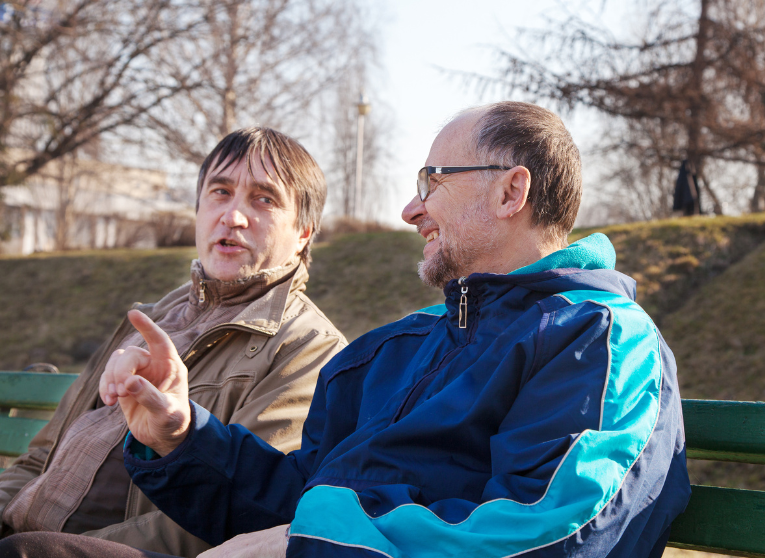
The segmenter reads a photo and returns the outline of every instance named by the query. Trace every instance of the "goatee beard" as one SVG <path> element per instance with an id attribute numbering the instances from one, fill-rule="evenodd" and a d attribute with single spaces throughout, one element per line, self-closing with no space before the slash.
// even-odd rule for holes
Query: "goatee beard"
<path id="1" fill-rule="evenodd" d="M 430 287 L 443 289 L 450 280 L 459 278 L 461 276 L 457 264 L 451 256 L 444 253 L 443 248 L 439 248 L 437 252 L 428 260 L 423 260 L 418 263 L 418 275 L 424 284 Z"/>

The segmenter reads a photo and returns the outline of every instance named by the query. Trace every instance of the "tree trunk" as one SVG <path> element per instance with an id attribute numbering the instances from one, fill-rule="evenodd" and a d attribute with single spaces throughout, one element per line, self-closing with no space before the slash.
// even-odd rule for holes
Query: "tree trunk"
<path id="1" fill-rule="evenodd" d="M 691 171 L 697 174 L 701 182 L 703 169 L 704 157 L 701 134 L 704 112 L 703 74 L 707 64 L 705 57 L 705 51 L 708 40 L 710 21 L 708 17 L 708 9 L 710 0 L 700 0 L 700 14 L 698 24 L 698 32 L 696 40 L 696 51 L 694 61 L 691 67 L 692 72 L 687 91 L 689 98 L 689 118 L 687 122 L 687 158 L 691 166 Z M 715 214 L 720 214 L 721 208 L 718 200 L 705 181 L 704 182 L 708 193 L 713 201 Z"/>
<path id="2" fill-rule="evenodd" d="M 711 200 L 713 207 L 713 211 L 715 215 L 720 216 L 724 214 L 723 212 L 722 205 L 718 197 L 714 191 L 709 184 L 705 177 L 699 175 L 699 182 L 702 186 L 704 191 Z"/>
<path id="3" fill-rule="evenodd" d="M 757 166 L 757 181 L 750 203 L 750 208 L 751 212 L 761 212 L 765 210 L 765 161 Z"/>

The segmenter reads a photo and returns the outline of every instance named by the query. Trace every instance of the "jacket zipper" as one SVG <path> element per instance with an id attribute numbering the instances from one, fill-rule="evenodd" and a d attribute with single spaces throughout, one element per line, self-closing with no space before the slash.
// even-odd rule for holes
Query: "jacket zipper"
<path id="1" fill-rule="evenodd" d="M 205 292 L 205 284 L 204 280 L 200 280 L 199 283 L 199 293 L 198 302 L 200 305 L 204 304 L 206 299 Z"/>
<path id="2" fill-rule="evenodd" d="M 411 411 L 417 400 L 443 367 L 440 362 L 437 367 L 418 380 L 406 396 L 401 404 L 393 416 L 391 423 L 395 423 Z M 457 282 L 461 287 L 461 294 L 459 308 L 458 325 L 460 329 L 467 329 L 468 299 L 467 301 L 468 287 L 466 284 L 466 277 L 462 276 Z M 445 359 L 452 351 L 444 357 Z"/>
<path id="3" fill-rule="evenodd" d="M 461 285 L 461 295 L 459 307 L 459 329 L 467 329 L 467 323 L 468 305 L 467 298 L 468 288 L 465 282 L 467 278 L 463 276 L 458 280 L 458 284 Z"/>

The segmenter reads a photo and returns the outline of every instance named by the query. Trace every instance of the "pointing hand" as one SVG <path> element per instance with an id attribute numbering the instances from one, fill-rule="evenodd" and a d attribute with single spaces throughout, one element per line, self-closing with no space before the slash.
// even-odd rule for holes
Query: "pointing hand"
<path id="1" fill-rule="evenodd" d="M 188 372 L 169 336 L 144 314 L 136 310 L 130 310 L 127 317 L 147 343 L 148 350 L 131 346 L 124 350 L 117 350 L 111 356 L 101 377 L 99 389 L 102 400 L 109 406 L 119 403 L 133 436 L 139 441 L 164 457 L 174 449 L 187 437 L 191 417 L 188 396 Z"/>

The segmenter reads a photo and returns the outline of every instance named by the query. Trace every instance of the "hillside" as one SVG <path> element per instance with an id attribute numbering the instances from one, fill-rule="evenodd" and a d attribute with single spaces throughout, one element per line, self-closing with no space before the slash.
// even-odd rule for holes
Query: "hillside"
<path id="1" fill-rule="evenodd" d="M 688 398 L 765 400 L 765 231 L 765 214 L 736 218 L 695 218 L 601 228 L 615 244 L 618 269 L 638 279 L 638 300 L 658 324 L 677 358 L 682 396 Z M 186 248 L 151 251 L 120 250 L 31 256 L 26 258 L 0 257 L 0 369 L 17 369 L 36 361 L 53 362 L 66 371 L 77 372 L 135 301 L 152 301 L 185 281 L 195 250 Z M 415 269 L 425 243 L 417 234 L 405 232 L 343 234 L 315 247 L 307 293 L 351 340 L 372 328 L 397 319 L 414 310 L 442 301 L 441 292 L 421 285 Z M 765 466 L 690 461 L 689 468 L 693 483 L 765 489 Z M 572 233 L 572 241 L 596 230 Z"/>
<path id="2" fill-rule="evenodd" d="M 417 275 L 417 262 L 421 259 L 424 240 L 415 233 L 396 231 L 383 233 L 367 233 L 342 236 L 330 244 L 317 245 L 313 252 L 314 260 L 310 270 L 311 278 L 308 284 L 307 293 L 344 334 L 351 340 L 372 329 L 398 319 L 418 309 L 443 302 L 442 291 L 424 286 Z"/>
<path id="3" fill-rule="evenodd" d="M 687 303 L 681 310 L 665 318 L 662 331 L 677 360 L 681 395 L 686 398 L 748 400 L 765 400 L 765 287 L 765 245 L 762 245 L 688 298 Z M 765 490 L 765 468 L 761 465 L 690 461 L 689 472 L 693 483 Z"/>
<path id="4" fill-rule="evenodd" d="M 195 249 L 182 248 L 151 251 L 120 250 L 58 254 L 40 254 L 25 258 L 0 257 L 0 369 L 19 369 L 33 362 L 51 362 L 66 371 L 78 372 L 89 356 L 119 323 L 134 301 L 151 302 L 187 280 L 190 260 L 195 256 Z M 416 265 L 421 257 L 424 241 L 417 234 L 404 232 L 364 233 L 339 237 L 330 244 L 319 244 L 315 246 L 307 292 L 350 340 L 371 329 L 400 318 L 412 311 L 439 302 L 440 291 L 424 287 L 417 276 Z"/>
<path id="5" fill-rule="evenodd" d="M 193 248 L 151 250 L 125 250 L 39 254 L 24 258 L 0 258 L 0 369 L 19 369 L 33 362 L 50 362 L 69 372 L 78 372 L 83 364 L 119 323 L 134 301 L 151 302 L 187 280 L 190 259 L 196 255 Z"/>
<path id="6" fill-rule="evenodd" d="M 765 215 L 738 218 L 694 218 L 603 228 L 617 249 L 617 268 L 638 279 L 638 300 L 659 324 L 678 357 L 684 396 L 750 399 L 765 399 L 765 381 L 758 380 L 764 357 L 757 340 L 764 337 L 759 308 L 765 299 L 760 295 L 765 253 L 757 247 L 765 241 Z M 135 301 L 151 302 L 186 280 L 193 248 L 150 251 L 115 251 L 45 255 L 22 258 L 0 257 L 0 369 L 17 369 L 37 360 L 51 362 L 69 371 L 77 371 Z M 441 292 L 422 286 L 415 271 L 424 242 L 417 234 L 405 232 L 344 234 L 315 247 L 308 293 L 349 339 L 419 308 L 441 301 Z M 572 240 L 594 231 L 575 231 Z"/>

